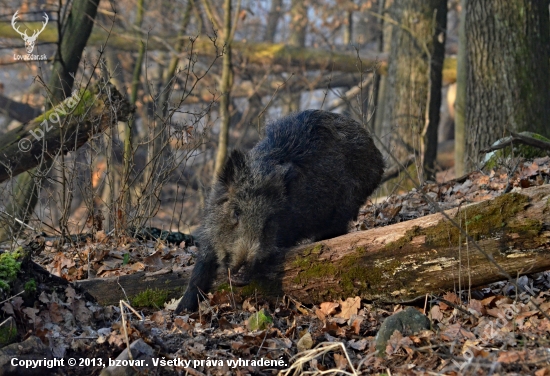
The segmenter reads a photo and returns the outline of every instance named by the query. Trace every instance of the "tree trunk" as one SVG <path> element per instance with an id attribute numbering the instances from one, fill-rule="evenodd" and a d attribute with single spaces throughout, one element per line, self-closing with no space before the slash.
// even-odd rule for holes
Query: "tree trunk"
<path id="1" fill-rule="evenodd" d="M 435 133 L 435 142 L 437 142 L 437 119 L 429 119 L 434 116 L 436 106 L 441 100 L 441 81 L 443 45 L 445 30 L 446 1 L 442 0 L 400 0 L 393 3 L 393 17 L 400 24 L 393 26 L 392 39 L 388 69 L 388 80 L 384 110 L 384 128 L 392 129 L 390 143 L 391 151 L 398 160 L 403 160 L 415 150 L 422 150 L 428 158 L 428 166 L 433 166 L 429 159 L 434 157 L 437 146 L 425 144 L 424 135 L 429 136 L 425 139 L 432 143 L 432 133 Z M 433 171 L 426 171 L 428 178 Z"/>
<path id="2" fill-rule="evenodd" d="M 342 40 L 344 45 L 347 46 L 353 43 L 353 11 L 350 9 L 345 12 L 346 18 L 346 22 L 342 25 L 342 29 L 343 33 Z"/>
<path id="3" fill-rule="evenodd" d="M 130 188 L 131 172 L 133 165 L 133 152 L 132 148 L 133 140 L 137 132 L 133 129 L 135 125 L 135 118 L 130 118 L 126 125 L 124 135 L 123 171 L 122 178 L 122 189 L 121 196 L 122 200 L 120 213 L 123 217 L 121 227 L 124 227 L 125 219 L 129 212 L 132 199 Z M 141 39 L 137 42 L 139 46 L 138 53 L 132 76 L 130 100 L 130 105 L 135 106 L 137 100 L 141 77 L 141 73 L 144 57 L 145 59 L 145 44 Z M 144 0 L 138 0 L 137 5 L 137 11 L 135 25 L 139 30 L 142 24 L 144 12 Z"/>
<path id="4" fill-rule="evenodd" d="M 233 76 L 231 60 L 231 17 L 232 9 L 231 0 L 225 0 L 224 31 L 224 36 L 225 40 L 221 84 L 220 113 L 221 120 L 217 154 L 216 155 L 214 174 L 214 178 L 220 174 L 224 165 L 227 154 L 229 130 L 230 118 L 230 94 Z"/>
<path id="5" fill-rule="evenodd" d="M 283 4 L 282 0 L 271 0 L 271 7 L 270 11 L 268 15 L 267 24 L 263 40 L 266 42 L 272 43 L 274 42 L 278 24 L 281 16 L 281 12 Z"/>
<path id="6" fill-rule="evenodd" d="M 466 137 L 465 163 L 467 171 L 479 166 L 479 151 L 511 132 L 529 131 L 550 137 L 550 130 L 548 126 L 550 119 L 550 35 L 548 1 L 524 0 L 498 0 L 492 1 L 470 0 L 466 9 L 466 20 L 467 56 Z"/>
<path id="7" fill-rule="evenodd" d="M 459 41 L 457 59 L 457 73 L 455 109 L 455 176 L 459 177 L 466 173 L 465 164 L 465 146 L 466 136 L 465 132 L 466 110 L 466 96 L 468 75 L 467 73 L 468 69 L 467 48 L 466 25 L 466 10 L 471 0 L 461 0 L 461 9 L 459 31 Z"/>
<path id="8" fill-rule="evenodd" d="M 291 0 L 290 19 L 290 33 L 288 39 L 288 46 L 297 47 L 303 48 L 305 45 L 306 33 L 308 21 L 307 14 L 307 7 L 303 0 Z M 296 112 L 300 110 L 301 106 L 301 96 L 302 92 L 294 90 L 291 83 L 286 86 L 287 94 L 286 96 L 288 113 Z"/>
<path id="9" fill-rule="evenodd" d="M 447 23 L 447 0 L 440 0 L 433 3 L 433 29 L 432 42 L 430 46 L 429 69 L 429 88 L 426 119 L 425 127 L 423 133 L 423 156 L 422 156 L 425 178 L 429 180 L 435 180 L 435 163 L 437 156 L 438 132 L 440 120 L 442 81 L 442 74 L 445 55 L 445 46 Z"/>
<path id="10" fill-rule="evenodd" d="M 59 38 L 59 46 L 57 51 L 48 86 L 50 102 L 47 107 L 51 104 L 55 105 L 71 94 L 75 74 L 78 69 L 82 53 L 90 35 L 93 27 L 99 0 L 75 0 L 73 4 L 66 23 L 61 29 L 63 33 Z M 27 223 L 38 201 L 39 188 L 41 181 L 42 171 L 48 171 L 51 162 L 45 162 L 40 171 L 25 172 L 16 179 L 14 192 L 16 196 L 11 201 L 7 203 L 5 211 L 8 215 L 11 226 L 3 226 L 0 230 L 0 240 L 6 239 L 19 230 L 21 223 Z M 17 219 L 22 222 L 15 221 Z"/>

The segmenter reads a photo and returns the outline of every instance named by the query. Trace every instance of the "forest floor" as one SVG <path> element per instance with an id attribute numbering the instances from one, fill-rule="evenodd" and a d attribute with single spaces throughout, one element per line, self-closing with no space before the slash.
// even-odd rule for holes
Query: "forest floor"
<path id="1" fill-rule="evenodd" d="M 65 375 L 97 375 L 131 343 L 142 338 L 149 367 L 144 374 L 237 375 L 291 375 L 328 373 L 353 375 L 364 374 L 446 375 L 465 374 L 485 375 L 494 374 L 504 375 L 521 374 L 550 375 L 550 272 L 518 277 L 515 283 L 524 287 L 524 292 L 518 293 L 512 283 L 505 281 L 472 289 L 465 288 L 438 296 L 428 296 L 418 309 L 430 319 L 431 329 L 412 334 L 395 332 L 385 346 L 386 355 L 382 358 L 376 351 L 376 335 L 386 318 L 407 307 L 363 301 L 357 296 L 345 297 L 341 301 L 321 302 L 313 306 L 305 306 L 287 296 L 275 301 L 258 296 L 245 298 L 226 291 L 210 294 L 197 313 L 174 316 L 175 301 L 161 307 L 162 298 L 154 305 L 155 297 L 152 292 L 148 308 L 139 307 L 136 299 L 129 300 L 135 311 L 125 305 L 101 307 L 72 287 L 52 289 L 39 285 L 39 300 L 30 305 L 24 297 L 18 296 L 2 303 L 4 312 L 17 320 L 20 341 L 35 335 L 47 344 L 54 357 L 95 359 L 80 367 L 60 367 L 53 371 Z M 550 178 L 550 157 L 515 163 L 485 173 L 478 171 L 457 179 L 441 183 L 429 183 L 404 194 L 390 196 L 382 202 L 364 207 L 352 231 L 358 231 L 408 220 L 436 212 L 427 202 L 426 196 L 437 202 L 443 210 L 493 198 L 505 193 L 548 183 Z M 57 247 L 49 242 L 34 260 L 51 273 L 70 281 L 82 279 L 91 271 L 96 278 L 125 275 L 140 271 L 159 272 L 191 267 L 196 248 L 178 244 L 130 239 L 114 239 L 100 232 L 95 242 Z M 172 362 L 156 364 L 155 359 Z"/>

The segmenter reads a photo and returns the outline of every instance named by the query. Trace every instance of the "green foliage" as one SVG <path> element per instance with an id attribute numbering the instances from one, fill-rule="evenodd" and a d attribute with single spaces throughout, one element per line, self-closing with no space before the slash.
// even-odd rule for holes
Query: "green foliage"
<path id="1" fill-rule="evenodd" d="M 169 291 L 165 290 L 155 289 L 147 289 L 134 297 L 131 301 L 132 305 L 138 307 L 145 307 L 158 308 L 162 307 L 167 300 L 169 295 Z"/>
<path id="2" fill-rule="evenodd" d="M 0 288 L 5 291 L 9 291 L 9 283 L 15 280 L 17 274 L 20 269 L 21 263 L 16 260 L 20 257 L 19 252 L 15 251 L 16 252 L 6 252 L 0 255 Z"/>
<path id="3" fill-rule="evenodd" d="M 123 261 L 122 265 L 127 265 L 129 263 L 130 259 L 130 255 L 129 253 L 125 253 L 123 259 Z"/>
<path id="4" fill-rule="evenodd" d="M 263 309 L 253 314 L 252 314 L 248 320 L 248 329 L 252 331 L 257 330 L 262 330 L 266 329 L 269 325 L 273 323 L 272 317 Z"/>
<path id="5" fill-rule="evenodd" d="M 24 288 L 27 293 L 32 293 L 36 292 L 37 288 L 37 284 L 35 280 L 33 279 L 30 280 L 25 283 L 25 284 Z"/>

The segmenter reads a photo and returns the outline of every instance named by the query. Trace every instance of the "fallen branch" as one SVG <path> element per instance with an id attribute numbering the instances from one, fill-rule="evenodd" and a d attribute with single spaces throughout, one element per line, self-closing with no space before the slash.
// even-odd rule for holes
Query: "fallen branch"
<path id="1" fill-rule="evenodd" d="M 518 142 L 530 146 L 538 148 L 545 150 L 550 150 L 550 143 L 542 140 L 531 137 L 526 134 L 520 134 L 511 132 L 509 133 L 512 135 L 498 141 L 488 148 L 480 151 L 483 153 L 487 153 L 493 151 L 499 150 L 511 145 L 515 142 Z"/>
<path id="2" fill-rule="evenodd" d="M 28 122 L 40 115 L 41 111 L 29 105 L 15 101 L 1 94 L 0 95 L 0 112 L 11 119 L 16 120 L 22 123 Z"/>

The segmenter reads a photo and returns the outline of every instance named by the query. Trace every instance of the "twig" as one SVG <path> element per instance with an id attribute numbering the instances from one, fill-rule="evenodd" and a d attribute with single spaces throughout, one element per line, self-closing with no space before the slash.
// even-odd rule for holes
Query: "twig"
<path id="1" fill-rule="evenodd" d="M 482 153 L 486 153 L 502 149 L 516 142 L 522 143 L 526 145 L 538 148 L 545 150 L 550 150 L 550 142 L 543 141 L 523 134 L 519 134 L 514 132 L 510 132 L 511 136 L 507 137 L 503 139 L 495 145 L 495 143 L 486 149 L 481 150 Z"/>

